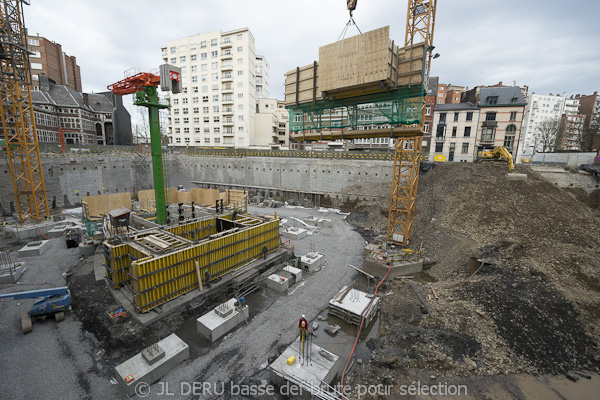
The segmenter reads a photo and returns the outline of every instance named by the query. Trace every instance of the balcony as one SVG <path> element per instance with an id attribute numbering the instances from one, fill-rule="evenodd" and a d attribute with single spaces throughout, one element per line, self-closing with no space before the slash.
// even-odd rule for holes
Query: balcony
<path id="1" fill-rule="evenodd" d="M 235 135 L 233 131 L 233 130 L 231 131 L 227 131 L 223 132 L 222 136 L 223 135 L 225 137 L 230 137 Z"/>
<path id="2" fill-rule="evenodd" d="M 493 137 L 485 136 L 480 139 L 480 144 L 483 145 L 493 145 L 495 141 L 495 138 Z"/>
<path id="3" fill-rule="evenodd" d="M 445 140 L 445 136 L 436 136 L 435 139 L 437 141 L 443 141 Z"/>
<path id="4" fill-rule="evenodd" d="M 223 94 L 228 93 L 233 93 L 233 86 L 230 84 L 226 85 L 223 85 L 221 90 Z"/>
<path id="5" fill-rule="evenodd" d="M 224 75 L 221 77 L 221 81 L 226 83 L 227 82 L 233 82 L 233 77 L 230 73 L 229 75 Z"/>
<path id="6" fill-rule="evenodd" d="M 226 40 L 221 41 L 221 45 L 220 43 L 221 49 L 231 48 L 232 47 L 232 43 L 231 40 L 226 39 Z"/>
<path id="7" fill-rule="evenodd" d="M 234 114 L 233 107 L 224 107 L 223 110 L 223 115 L 232 115 Z"/>
<path id="8" fill-rule="evenodd" d="M 234 102 L 233 97 L 229 96 L 230 97 L 224 96 L 222 100 L 222 104 L 233 104 Z"/>
<path id="9" fill-rule="evenodd" d="M 223 52 L 221 55 L 221 60 L 226 60 L 234 58 L 231 52 Z"/>
<path id="10" fill-rule="evenodd" d="M 221 65 L 221 71 L 232 71 L 233 69 L 233 64 L 229 63 L 224 63 L 226 64 Z"/>
<path id="11" fill-rule="evenodd" d="M 233 119 L 231 118 L 225 118 L 223 121 L 223 126 L 233 126 L 234 124 Z"/>
<path id="12" fill-rule="evenodd" d="M 483 120 L 482 126 L 485 128 L 496 128 L 498 124 L 497 121 L 493 120 L 485 120 L 484 122 Z"/>

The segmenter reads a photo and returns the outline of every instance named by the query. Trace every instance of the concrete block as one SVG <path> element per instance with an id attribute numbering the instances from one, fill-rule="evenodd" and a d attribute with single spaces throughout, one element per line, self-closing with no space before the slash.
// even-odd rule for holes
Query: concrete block
<path id="1" fill-rule="evenodd" d="M 322 227 L 326 228 L 331 227 L 331 220 L 329 219 L 318 219 L 317 221 L 317 225 L 318 227 Z"/>
<path id="2" fill-rule="evenodd" d="M 218 306 L 211 311 L 197 319 L 197 332 L 209 340 L 213 342 L 217 340 L 229 332 L 249 318 L 249 308 L 247 305 L 241 306 L 235 306 L 237 299 L 233 298 Z"/>
<path id="3" fill-rule="evenodd" d="M 307 236 L 307 229 L 302 228 L 290 227 L 283 230 L 282 235 L 287 238 L 296 239 L 301 239 Z"/>
<path id="4" fill-rule="evenodd" d="M 143 382 L 149 385 L 154 383 L 180 364 L 185 360 L 189 358 L 189 346 L 176 335 L 172 334 L 157 343 L 160 348 L 164 350 L 164 356 L 152 364 L 148 363 L 144 358 L 141 352 L 136 355 L 115 368 L 117 381 L 125 393 L 129 396 L 135 395 L 135 386 Z M 127 382 L 128 377 L 133 378 Z"/>
<path id="5" fill-rule="evenodd" d="M 27 268 L 23 263 L 16 263 L 11 266 L 6 268 L 0 269 L 0 284 L 12 284 L 17 283 L 20 278 Z"/>
<path id="6" fill-rule="evenodd" d="M 159 360 L 165 357 L 165 351 L 156 343 L 152 345 L 148 347 L 141 352 L 143 358 L 151 365 L 155 363 Z"/>
<path id="7" fill-rule="evenodd" d="M 395 261 L 392 265 L 392 269 L 389 273 L 387 279 L 392 279 L 399 276 L 404 276 L 422 272 L 423 268 L 423 260 L 422 259 L 415 261 Z M 382 262 L 379 262 L 373 259 L 363 259 L 363 271 L 375 276 L 381 277 L 385 276 L 390 266 Z"/>
<path id="8" fill-rule="evenodd" d="M 312 216 L 310 216 L 306 218 L 305 217 L 304 222 L 307 224 L 312 226 L 316 226 L 317 224 L 318 219 Z"/>
<path id="9" fill-rule="evenodd" d="M 312 252 L 308 252 L 305 256 L 301 256 L 301 267 L 306 271 L 310 272 L 314 272 L 321 268 L 325 264 L 326 260 L 324 255 L 320 253 Z"/>
<path id="10" fill-rule="evenodd" d="M 43 240 L 39 241 L 34 241 L 29 243 L 18 251 L 18 255 L 21 257 L 29 257 L 40 256 L 50 247 L 49 240 Z"/>
<path id="11" fill-rule="evenodd" d="M 290 286 L 292 286 L 298 283 L 302 280 L 302 270 L 291 266 L 285 266 L 283 270 L 287 272 L 291 277 L 292 282 L 291 282 Z"/>
<path id="12" fill-rule="evenodd" d="M 353 288 L 348 288 L 348 286 L 344 286 L 333 299 L 330 300 L 328 306 L 328 312 L 347 322 L 359 326 L 364 314 L 364 324 L 365 328 L 371 321 L 380 307 L 380 301 L 379 297 L 370 294 Z"/>
<path id="13" fill-rule="evenodd" d="M 87 258 L 93 256 L 95 253 L 97 245 L 92 241 L 88 242 L 83 242 L 78 245 L 80 255 L 81 255 Z"/>
<path id="14" fill-rule="evenodd" d="M 509 173 L 507 175 L 507 179 L 513 181 L 522 181 L 527 180 L 527 174 Z"/>
<path id="15" fill-rule="evenodd" d="M 288 290 L 289 286 L 289 280 L 285 277 L 276 274 L 272 274 L 266 279 L 267 287 L 279 293 L 282 293 Z"/>
<path id="16" fill-rule="evenodd" d="M 275 385 L 281 387 L 285 385 L 290 373 L 292 375 L 319 387 L 323 381 L 330 385 L 337 374 L 339 357 L 317 345 L 313 344 L 310 347 L 310 363 L 303 360 L 300 349 L 300 338 L 298 338 L 269 366 L 270 378 L 270 382 Z M 293 356 L 295 360 L 291 365 L 286 362 Z"/>

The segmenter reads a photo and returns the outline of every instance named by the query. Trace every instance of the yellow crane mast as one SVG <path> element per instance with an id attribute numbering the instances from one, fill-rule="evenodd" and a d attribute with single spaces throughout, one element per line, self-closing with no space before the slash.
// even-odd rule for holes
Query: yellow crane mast
<path id="1" fill-rule="evenodd" d="M 387 241 L 407 245 L 412 235 L 419 174 L 419 169 L 422 147 L 422 134 L 424 130 L 426 93 L 422 102 L 421 135 L 410 137 L 400 137 L 396 139 L 395 148 L 387 236 Z M 423 87 L 426 92 L 433 48 L 433 38 L 437 0 L 408 0 L 408 7 L 405 41 L 405 46 L 411 47 L 415 44 L 424 42 L 427 47 L 427 54 L 425 76 Z"/>
<path id="2" fill-rule="evenodd" d="M 11 174 L 16 201 L 16 207 L 20 221 L 31 220 L 37 221 L 49 216 L 49 211 L 38 144 L 31 94 L 31 75 L 26 33 L 23 18 L 23 0 L 0 0 L 0 113 L 3 133 L 6 143 L 8 162 Z"/>

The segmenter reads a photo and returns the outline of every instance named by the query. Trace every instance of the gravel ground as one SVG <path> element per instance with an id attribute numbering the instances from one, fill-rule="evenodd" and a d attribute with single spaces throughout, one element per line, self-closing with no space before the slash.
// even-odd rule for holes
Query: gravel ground
<path id="1" fill-rule="evenodd" d="M 21 332 L 20 315 L 22 311 L 30 309 L 35 300 L 0 302 L 0 313 L 2 321 L 0 325 L 0 377 L 0 397 L 7 399 L 32 399 L 55 398 L 72 399 L 95 398 L 117 398 L 116 386 L 111 385 L 106 377 L 96 372 L 93 359 L 93 347 L 90 340 L 85 337 L 81 329 L 81 324 L 66 311 L 66 319 L 58 324 L 53 318 L 33 323 L 33 332 L 25 335 Z M 29 257 L 21 259 L 13 252 L 13 260 L 26 262 L 27 270 L 17 285 L 0 285 L 0 293 L 7 293 L 63 286 L 66 282 L 62 274 L 75 265 L 79 258 L 78 249 L 67 249 L 64 238 L 51 239 L 50 248 L 41 257 Z"/>

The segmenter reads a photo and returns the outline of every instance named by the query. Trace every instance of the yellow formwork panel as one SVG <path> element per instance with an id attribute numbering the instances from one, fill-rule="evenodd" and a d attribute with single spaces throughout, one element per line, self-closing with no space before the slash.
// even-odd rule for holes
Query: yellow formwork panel
<path id="1" fill-rule="evenodd" d="M 216 233 L 216 218 L 210 218 L 203 220 L 189 223 L 181 225 L 168 228 L 167 231 L 174 234 L 182 237 L 189 240 L 196 240 L 203 239 L 207 237 Z"/>
<path id="2" fill-rule="evenodd" d="M 143 253 L 137 249 L 133 248 L 126 243 L 122 244 L 111 245 L 109 242 L 104 242 L 103 245 L 104 252 L 103 253 L 106 276 L 113 287 L 118 289 L 129 281 L 129 274 L 130 264 L 132 260 L 142 260 L 148 258 L 148 255 Z"/>
<path id="3" fill-rule="evenodd" d="M 249 261 L 262 255 L 264 245 L 271 252 L 280 246 L 279 225 L 279 220 L 274 220 L 222 237 L 205 241 L 196 245 L 162 256 L 132 262 L 130 271 L 131 281 L 131 287 L 134 294 L 134 303 L 139 311 L 146 312 L 163 303 L 198 287 L 198 279 L 196 271 L 195 262 L 199 264 L 202 278 L 204 278 L 204 271 L 208 269 L 212 280 L 246 264 Z"/>

